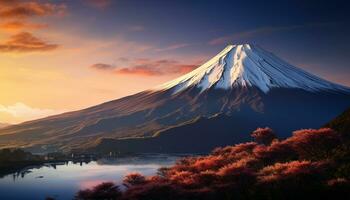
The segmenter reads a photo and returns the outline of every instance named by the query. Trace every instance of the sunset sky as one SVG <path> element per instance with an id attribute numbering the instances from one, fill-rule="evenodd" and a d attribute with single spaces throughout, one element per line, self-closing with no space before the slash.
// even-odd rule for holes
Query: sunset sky
<path id="1" fill-rule="evenodd" d="M 67 111 L 76 110 L 145 90 L 172 79 L 193 69 L 220 51 L 228 44 L 250 43 L 259 45 L 294 65 L 334 82 L 350 86 L 350 37 L 347 1 L 323 1 L 280 1 L 221 1 L 179 0 L 175 1 L 135 0 L 62 0 L 40 1 L 0 0 L 0 123 L 17 123 Z"/>

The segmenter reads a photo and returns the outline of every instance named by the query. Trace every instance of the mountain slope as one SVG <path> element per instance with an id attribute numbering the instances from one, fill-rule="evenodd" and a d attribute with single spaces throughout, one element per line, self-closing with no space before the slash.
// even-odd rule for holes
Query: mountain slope
<path id="1" fill-rule="evenodd" d="M 324 124 L 350 105 L 350 92 L 349 88 L 335 84 L 317 77 L 290 65 L 260 48 L 250 45 L 230 45 L 212 59 L 191 72 L 179 78 L 147 91 L 112 101 L 82 110 L 49 117 L 4 128 L 0 130 L 0 147 L 26 147 L 33 151 L 44 151 L 82 149 L 120 150 L 121 146 L 125 147 L 122 151 L 129 151 L 152 152 L 156 151 L 173 152 L 189 152 L 210 150 L 213 145 L 218 146 L 223 144 L 243 141 L 247 139 L 246 135 L 257 126 L 269 126 L 275 129 L 281 136 L 286 136 L 289 131 L 301 128 L 317 128 Z M 192 146 L 196 140 L 203 139 L 199 148 L 193 150 Z M 131 145 L 135 140 L 137 145 Z"/>
<path id="2" fill-rule="evenodd" d="M 341 108 L 346 107 L 349 103 L 350 98 L 345 95 L 335 96 L 332 94 L 316 94 L 298 90 L 273 89 L 268 95 L 262 94 L 260 96 L 263 107 L 263 112 L 258 112 L 246 104 L 239 107 L 237 111 L 234 111 L 229 114 L 220 114 L 209 117 L 204 117 L 158 132 L 157 137 L 145 138 L 132 138 L 120 140 L 110 139 L 104 139 L 95 147 L 91 150 L 106 153 L 113 150 L 121 152 L 165 152 L 178 153 L 201 152 L 205 153 L 210 151 L 215 147 L 249 141 L 250 139 L 250 133 L 258 127 L 272 127 L 280 138 L 284 138 L 290 136 L 292 131 L 300 129 L 317 128 L 334 118 L 341 112 Z"/>

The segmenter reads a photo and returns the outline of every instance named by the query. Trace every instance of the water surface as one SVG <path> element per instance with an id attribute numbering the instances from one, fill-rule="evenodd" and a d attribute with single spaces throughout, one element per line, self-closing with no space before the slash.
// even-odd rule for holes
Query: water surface
<path id="1" fill-rule="evenodd" d="M 172 165 L 180 156 L 156 155 L 152 156 L 132 157 L 120 159 L 104 159 L 96 161 L 76 163 L 70 162 L 64 163 L 60 163 L 56 165 L 48 164 L 43 166 L 39 166 L 35 168 L 29 168 L 13 174 L 10 174 L 0 178 L 0 200 L 37 200 L 44 199 L 49 196 L 59 200 L 68 199 L 72 199 L 75 193 L 80 189 L 89 188 L 104 181 L 111 181 L 120 184 L 125 175 L 132 172 L 138 172 L 147 175 L 154 175 L 159 167 Z"/>

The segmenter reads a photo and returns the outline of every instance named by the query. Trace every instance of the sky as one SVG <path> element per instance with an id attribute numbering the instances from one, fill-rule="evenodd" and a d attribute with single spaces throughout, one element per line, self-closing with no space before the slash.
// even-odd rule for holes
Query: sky
<path id="1" fill-rule="evenodd" d="M 306 1 L 298 0 L 260 1 L 244 0 L 240 1 L 208 0 L 178 0 L 174 1 L 154 0 L 141 1 L 137 0 L 53 0 L 49 1 L 39 0 L 0 0 L 0 123 L 18 123 L 68 111 L 81 109 L 149 89 L 175 78 L 192 70 L 222 50 L 226 45 L 247 43 L 256 44 L 292 64 L 328 80 L 350 87 L 350 36 L 348 6 L 346 1 Z"/>

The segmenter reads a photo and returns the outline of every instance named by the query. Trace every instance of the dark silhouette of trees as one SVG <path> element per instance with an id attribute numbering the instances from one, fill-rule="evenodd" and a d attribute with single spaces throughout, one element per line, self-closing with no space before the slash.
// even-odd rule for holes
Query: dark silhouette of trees
<path id="1" fill-rule="evenodd" d="M 33 160 L 38 158 L 39 157 L 35 156 L 28 152 L 26 152 L 21 149 L 1 149 L 0 152 L 0 162 L 5 162 L 20 161 Z"/>

